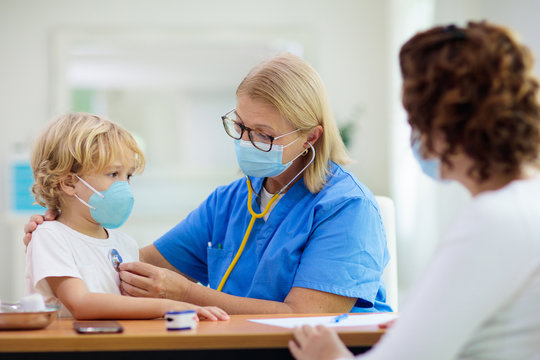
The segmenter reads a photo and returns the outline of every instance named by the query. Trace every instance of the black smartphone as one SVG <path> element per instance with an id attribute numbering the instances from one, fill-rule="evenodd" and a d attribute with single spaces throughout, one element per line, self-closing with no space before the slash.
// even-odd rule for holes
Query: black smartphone
<path id="1" fill-rule="evenodd" d="M 74 329 L 81 334 L 91 334 L 114 333 L 119 333 L 123 332 L 123 327 L 116 321 L 75 321 L 73 324 Z"/>

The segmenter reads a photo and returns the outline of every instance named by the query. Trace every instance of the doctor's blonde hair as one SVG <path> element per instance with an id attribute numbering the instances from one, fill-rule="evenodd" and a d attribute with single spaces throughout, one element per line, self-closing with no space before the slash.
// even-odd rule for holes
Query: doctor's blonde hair
<path id="1" fill-rule="evenodd" d="M 101 172 L 118 159 L 124 162 L 131 161 L 132 155 L 134 159 L 133 169 L 136 174 L 143 171 L 145 163 L 144 155 L 130 133 L 117 124 L 96 115 L 81 113 L 71 113 L 59 117 L 47 126 L 35 142 L 31 160 L 31 166 L 34 177 L 34 183 L 32 191 L 38 204 L 53 209 L 61 210 L 62 204 L 60 181 L 67 175 L 71 173 L 80 175 L 93 172 Z"/>
<path id="2" fill-rule="evenodd" d="M 315 160 L 306 170 L 303 177 L 306 187 L 313 193 L 319 192 L 325 185 L 329 171 L 330 161 L 342 165 L 351 162 L 332 114 L 324 85 L 317 72 L 303 59 L 290 53 L 285 53 L 276 56 L 258 65 L 243 79 L 236 92 L 237 96 L 246 95 L 252 99 L 262 100 L 272 105 L 296 128 L 305 134 L 319 124 L 324 129 L 322 134 L 313 146 L 316 152 Z"/>

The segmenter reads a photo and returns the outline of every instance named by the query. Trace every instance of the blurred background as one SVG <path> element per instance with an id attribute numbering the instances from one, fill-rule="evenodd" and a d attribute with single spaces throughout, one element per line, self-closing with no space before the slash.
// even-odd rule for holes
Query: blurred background
<path id="1" fill-rule="evenodd" d="M 140 246 L 148 245 L 186 216 L 218 185 L 226 184 L 240 176 L 234 153 L 233 142 L 223 131 L 220 116 L 235 107 L 235 89 L 250 68 L 278 52 L 289 51 L 303 57 L 317 69 L 326 85 L 336 119 L 343 130 L 354 162 L 348 168 L 377 195 L 386 195 L 395 200 L 396 208 L 400 301 L 405 299 L 411 285 L 427 263 L 440 237 L 455 215 L 469 200 L 468 194 L 456 185 L 435 184 L 422 175 L 409 150 L 409 131 L 400 102 L 400 83 L 397 56 L 401 44 L 416 32 L 437 24 L 457 23 L 462 25 L 468 20 L 488 20 L 512 27 L 538 58 L 540 51 L 537 17 L 540 12 L 540 2 L 533 0 L 231 0 L 47 0 L 0 0 L 0 278 L 0 299 L 14 301 L 22 298 L 24 289 L 24 264 L 23 225 L 31 214 L 43 211 L 33 205 L 28 189 L 33 182 L 28 160 L 32 141 L 47 122 L 57 115 L 71 111 L 84 111 L 100 114 L 121 124 L 136 136 L 147 156 L 147 170 L 132 181 L 136 199 L 134 212 L 122 230 L 135 237 Z"/>

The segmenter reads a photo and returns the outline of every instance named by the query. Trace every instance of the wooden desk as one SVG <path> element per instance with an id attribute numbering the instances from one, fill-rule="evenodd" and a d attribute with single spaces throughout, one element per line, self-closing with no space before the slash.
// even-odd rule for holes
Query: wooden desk
<path id="1" fill-rule="evenodd" d="M 290 329 L 255 323 L 247 320 L 258 318 L 270 318 L 300 316 L 313 316 L 318 314 L 304 315 L 233 315 L 229 321 L 200 321 L 196 330 L 180 331 L 167 331 L 163 319 L 151 320 L 136 320 L 120 321 L 124 328 L 124 332 L 120 334 L 102 334 L 82 335 L 75 332 L 72 327 L 73 319 L 57 319 L 47 329 L 26 331 L 0 331 L 0 354 L 12 358 L 23 353 L 32 353 L 32 358 L 36 358 L 37 353 L 45 353 L 56 352 L 53 357 L 58 360 L 63 352 L 77 352 L 77 358 L 81 359 L 81 352 L 117 352 L 145 352 L 144 358 L 148 359 L 148 351 L 175 351 L 200 355 L 206 350 L 213 350 L 233 349 L 237 352 L 243 350 L 280 349 L 288 354 L 287 343 L 293 337 Z M 349 327 L 337 328 L 339 335 L 347 346 L 364 350 L 376 343 L 384 332 L 373 326 L 368 327 Z M 236 352 L 234 357 L 239 358 Z"/>

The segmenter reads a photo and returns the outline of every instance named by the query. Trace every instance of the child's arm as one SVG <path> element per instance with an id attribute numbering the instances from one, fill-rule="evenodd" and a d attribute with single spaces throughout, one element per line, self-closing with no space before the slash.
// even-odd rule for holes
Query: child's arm
<path id="1" fill-rule="evenodd" d="M 229 317 L 224 311 L 216 307 L 201 307 L 186 303 L 166 299 L 148 298 L 136 298 L 113 294 L 99 293 L 90 293 L 81 279 L 73 277 L 47 277 L 46 279 L 55 295 L 69 310 L 75 319 L 148 319 L 161 317 L 168 311 L 195 310 L 199 316 L 209 320 L 227 320 Z"/>

